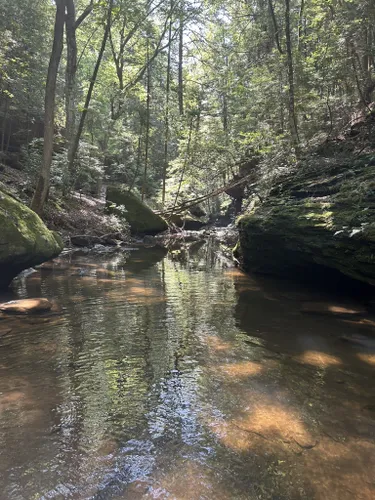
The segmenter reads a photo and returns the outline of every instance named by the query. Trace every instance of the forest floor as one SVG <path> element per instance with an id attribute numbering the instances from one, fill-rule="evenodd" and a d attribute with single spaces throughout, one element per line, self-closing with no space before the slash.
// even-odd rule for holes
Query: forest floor
<path id="1" fill-rule="evenodd" d="M 43 219 L 48 228 L 59 232 L 67 243 L 71 237 L 79 235 L 87 235 L 101 237 L 104 235 L 115 234 L 118 239 L 124 241 L 130 241 L 130 235 L 127 224 L 122 223 L 120 219 L 113 215 L 105 214 L 105 200 L 101 199 L 85 194 L 79 192 L 75 192 L 68 197 L 63 198 L 52 191 L 45 208 Z M 30 205 L 33 192 L 28 177 L 22 172 L 18 170 L 1 164 L 0 169 L 0 187 L 14 196 L 27 205 Z"/>

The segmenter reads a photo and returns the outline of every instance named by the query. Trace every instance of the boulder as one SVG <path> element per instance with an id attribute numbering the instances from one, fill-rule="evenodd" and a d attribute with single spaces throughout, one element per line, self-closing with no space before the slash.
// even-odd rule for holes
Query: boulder
<path id="1" fill-rule="evenodd" d="M 375 179 L 369 156 L 362 156 L 350 163 L 340 163 L 331 159 L 315 158 L 315 164 L 300 165 L 297 171 L 283 177 L 278 185 L 274 186 L 267 200 L 237 221 L 240 237 L 235 252 L 245 270 L 304 279 L 309 276 L 315 277 L 320 273 L 326 282 L 330 281 L 330 272 L 335 271 L 337 276 L 342 275 L 373 285 L 375 284 Z"/>
<path id="2" fill-rule="evenodd" d="M 16 300 L 1 304 L 0 305 L 0 311 L 7 314 L 27 314 L 40 313 L 47 312 L 51 310 L 53 305 L 49 300 L 42 298 L 37 298 L 31 299 Z"/>
<path id="3" fill-rule="evenodd" d="M 107 187 L 107 212 L 115 214 L 126 219 L 130 226 L 132 233 L 143 234 L 156 234 L 164 231 L 168 229 L 168 225 L 164 219 L 155 213 L 135 195 L 124 188 L 118 187 Z"/>
<path id="4" fill-rule="evenodd" d="M 14 277 L 18 275 L 22 270 L 32 267 L 45 261 L 53 258 L 59 254 L 63 248 L 63 242 L 58 234 L 47 229 L 43 222 L 36 213 L 10 195 L 0 189 L 0 289 L 8 286 Z"/>
<path id="5" fill-rule="evenodd" d="M 190 213 L 185 213 L 183 214 L 173 214 L 169 220 L 178 227 L 185 229 L 183 230 L 193 231 L 200 230 L 207 223 L 194 216 Z"/>
<path id="6" fill-rule="evenodd" d="M 192 231 L 200 230 L 202 227 L 206 225 L 206 223 L 198 218 L 193 216 L 189 214 L 188 214 L 184 216 L 183 221 L 183 226 L 185 230 Z"/>

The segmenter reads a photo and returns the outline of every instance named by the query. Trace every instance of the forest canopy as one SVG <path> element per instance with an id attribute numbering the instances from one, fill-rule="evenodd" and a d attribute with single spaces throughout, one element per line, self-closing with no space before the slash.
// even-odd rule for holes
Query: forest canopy
<path id="1" fill-rule="evenodd" d="M 358 117 L 371 111 L 375 81 L 374 69 L 375 47 L 375 3 L 371 0 L 233 0 L 229 1 L 171 0 L 101 0 L 0 0 L 0 121 L 1 161 L 25 172 L 34 191 L 32 207 L 41 214 L 50 188 L 66 196 L 75 188 L 97 194 L 103 184 L 122 183 L 155 207 L 172 206 L 218 189 L 241 172 L 241 167 L 255 156 L 268 159 L 269 170 L 294 163 L 311 145 L 334 138 Z M 220 212 L 222 199 L 207 201 L 209 212 Z"/>

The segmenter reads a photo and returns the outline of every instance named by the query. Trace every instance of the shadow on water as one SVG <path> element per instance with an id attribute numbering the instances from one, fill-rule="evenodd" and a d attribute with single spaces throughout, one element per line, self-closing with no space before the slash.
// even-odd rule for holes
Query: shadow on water
<path id="1" fill-rule="evenodd" d="M 0 487 L 4 498 L 103 499 L 169 498 L 184 499 L 373 499 L 375 494 L 375 394 L 372 377 L 375 363 L 374 320 L 355 300 L 328 292 L 261 277 L 246 276 L 219 256 L 212 241 L 195 243 L 166 255 L 161 249 L 147 249 L 109 255 L 72 254 L 53 261 L 15 285 L 14 294 L 19 297 L 45 296 L 56 301 L 60 311 L 50 316 L 15 318 L 0 321 L 10 331 L 0 338 L 0 432 L 2 447 L 0 454 Z"/>

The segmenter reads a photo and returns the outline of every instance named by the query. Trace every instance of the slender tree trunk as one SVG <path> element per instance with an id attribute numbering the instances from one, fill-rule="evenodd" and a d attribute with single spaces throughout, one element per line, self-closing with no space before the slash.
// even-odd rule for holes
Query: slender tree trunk
<path id="1" fill-rule="evenodd" d="M 301 0 L 299 15 L 298 35 L 298 51 L 301 52 L 302 50 L 302 44 L 303 28 L 304 10 L 305 4 L 305 0 Z"/>
<path id="2" fill-rule="evenodd" d="M 170 72 L 171 66 L 171 48 L 172 26 L 172 19 L 170 19 L 169 29 L 168 36 L 168 46 L 167 69 L 166 92 L 165 117 L 165 123 L 164 154 L 163 178 L 162 191 L 162 205 L 164 206 L 165 202 L 166 190 L 166 182 L 168 162 L 168 155 L 169 133 L 169 116 L 170 94 L 170 88 L 171 76 Z"/>
<path id="3" fill-rule="evenodd" d="M 281 67 L 280 65 L 279 74 L 279 83 L 278 87 L 279 93 L 279 106 L 280 128 L 280 133 L 284 135 L 285 123 L 285 110 L 284 87 L 284 81 L 283 72 Z"/>
<path id="4" fill-rule="evenodd" d="M 295 110 L 295 98 L 294 75 L 294 71 L 292 49 L 291 37 L 290 22 L 290 0 L 285 0 L 285 29 L 286 41 L 287 63 L 288 70 L 289 98 L 289 115 L 290 131 L 293 144 L 296 150 L 298 149 L 299 140 L 298 131 L 297 120 Z"/>
<path id="5" fill-rule="evenodd" d="M 180 115 L 184 115 L 184 100 L 183 77 L 183 58 L 184 36 L 184 1 L 182 0 L 181 3 L 180 21 L 179 34 L 179 49 L 178 72 L 178 93 L 179 111 Z"/>
<path id="6" fill-rule="evenodd" d="M 367 24 L 364 34 L 364 39 L 365 53 L 363 57 L 363 67 L 365 83 L 365 89 L 364 94 L 366 102 L 369 104 L 372 102 L 372 95 L 375 88 L 375 82 L 372 75 L 373 71 L 372 58 L 371 60 L 372 50 L 372 26 Z"/>
<path id="7" fill-rule="evenodd" d="M 1 148 L 1 152 L 4 152 L 5 141 L 6 129 L 6 124 L 8 116 L 9 101 L 8 98 L 6 98 L 5 109 L 2 127 L 2 133 Z"/>
<path id="8" fill-rule="evenodd" d="M 67 12 L 65 21 L 66 27 L 67 53 L 66 71 L 65 94 L 66 122 L 65 126 L 66 130 L 66 137 L 68 145 L 68 164 L 71 165 L 72 148 L 74 135 L 75 121 L 76 101 L 75 96 L 76 92 L 77 51 L 76 34 L 76 17 L 74 0 L 66 0 Z"/>
<path id="9" fill-rule="evenodd" d="M 91 99 L 94 88 L 101 63 L 105 49 L 109 34 L 111 25 L 112 18 L 113 0 L 108 0 L 108 7 L 106 24 L 102 42 L 98 57 L 93 73 L 88 91 L 86 97 L 83 111 L 82 112 L 78 128 L 73 141 L 70 160 L 69 161 L 69 171 L 73 172 L 75 158 L 78 150 L 79 144 L 80 139 L 84 128 L 85 122 Z"/>
<path id="10" fill-rule="evenodd" d="M 56 87 L 57 75 L 63 47 L 63 37 L 65 17 L 65 0 L 56 0 L 56 11 L 53 46 L 48 70 L 45 94 L 44 138 L 43 155 L 42 164 L 36 188 L 31 204 L 31 208 L 39 214 L 42 214 L 45 202 L 48 196 L 50 181 L 50 172 L 52 161 L 54 137 L 54 121 L 55 109 Z"/>
<path id="11" fill-rule="evenodd" d="M 145 152 L 144 175 L 142 187 L 142 201 L 144 200 L 146 192 L 147 180 L 148 169 L 149 157 L 149 151 L 150 129 L 150 115 L 151 93 L 151 68 L 149 62 L 150 55 L 149 46 L 149 36 L 148 34 L 147 47 L 147 89 L 146 112 L 146 125 L 145 148 Z"/>
<path id="12" fill-rule="evenodd" d="M 142 146 L 142 140 L 143 126 L 141 125 L 139 136 L 138 138 L 137 155 L 136 171 L 135 172 L 131 183 L 129 187 L 128 191 L 131 192 L 133 188 L 141 166 Z"/>
<path id="13" fill-rule="evenodd" d="M 224 136 L 225 143 L 225 147 L 228 148 L 229 144 L 229 122 L 228 99 L 227 91 L 228 87 L 228 76 L 229 62 L 228 57 L 229 56 L 225 55 L 224 62 L 225 71 L 224 82 L 224 90 L 222 96 L 222 116 Z"/>
<path id="14" fill-rule="evenodd" d="M 179 182 L 178 188 L 175 199 L 173 207 L 177 205 L 178 198 L 180 194 L 181 188 L 185 173 L 186 168 L 189 160 L 192 135 L 193 127 L 193 118 L 191 118 L 189 130 L 189 134 L 188 139 L 185 156 L 184 161 L 184 163 Z"/>
<path id="15" fill-rule="evenodd" d="M 8 153 L 10 144 L 10 142 L 12 134 L 12 120 L 10 120 L 9 125 L 8 135 L 7 139 L 7 143 L 5 149 L 5 153 Z"/>
<path id="16" fill-rule="evenodd" d="M 279 34 L 279 30 L 275 14 L 273 5 L 272 0 L 268 0 L 269 11 L 271 16 L 274 29 L 274 32 L 275 40 L 278 50 L 283 55 L 283 51 L 281 46 Z"/>

